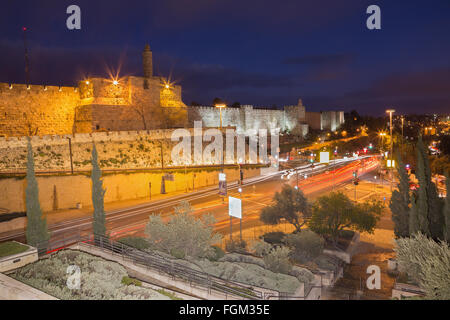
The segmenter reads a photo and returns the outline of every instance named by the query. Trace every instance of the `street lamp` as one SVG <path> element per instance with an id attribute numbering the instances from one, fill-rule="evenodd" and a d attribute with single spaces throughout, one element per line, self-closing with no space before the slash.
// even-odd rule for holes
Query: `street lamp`
<path id="1" fill-rule="evenodd" d="M 227 107 L 226 106 L 225 104 L 216 104 L 215 107 L 219 109 L 220 113 L 220 129 L 222 135 L 222 109 Z M 224 169 L 224 157 L 223 142 L 222 145 L 222 166 L 221 170 L 223 173 Z"/>
<path id="2" fill-rule="evenodd" d="M 226 108 L 227 106 L 224 104 L 216 104 L 215 107 L 219 109 L 220 113 L 220 129 L 222 129 L 222 109 Z"/>
<path id="3" fill-rule="evenodd" d="M 392 116 L 395 111 L 394 109 L 389 109 L 385 111 L 388 113 L 389 113 L 390 119 L 390 137 L 391 141 L 390 150 L 390 158 L 393 159 L 393 138 L 392 133 L 393 129 L 392 122 Z M 391 192 L 392 192 L 393 185 L 392 187 L 393 180 L 393 176 L 392 169 L 390 170 L 391 182 Z"/>

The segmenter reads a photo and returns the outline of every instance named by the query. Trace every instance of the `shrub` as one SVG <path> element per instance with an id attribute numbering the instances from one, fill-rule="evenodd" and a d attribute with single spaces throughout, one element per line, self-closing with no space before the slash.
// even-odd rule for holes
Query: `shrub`
<path id="1" fill-rule="evenodd" d="M 314 259 L 319 256 L 323 252 L 324 246 L 324 240 L 322 237 L 310 230 L 304 230 L 295 234 L 291 234 L 286 237 L 286 241 L 288 245 L 291 249 L 291 258 L 295 261 L 303 264 Z"/>
<path id="2" fill-rule="evenodd" d="M 128 286 L 130 285 L 134 285 L 140 287 L 142 286 L 142 282 L 136 279 L 128 277 L 129 276 L 124 276 L 121 281 L 121 283 Z"/>
<path id="3" fill-rule="evenodd" d="M 216 246 L 212 246 L 213 251 L 211 255 L 207 258 L 211 261 L 217 261 L 224 257 L 225 256 L 225 252 L 220 247 Z"/>
<path id="4" fill-rule="evenodd" d="M 253 244 L 252 250 L 253 250 L 255 255 L 261 257 L 262 257 L 270 253 L 270 252 L 273 248 L 274 247 L 270 244 L 264 241 L 255 241 Z"/>
<path id="5" fill-rule="evenodd" d="M 170 250 L 170 254 L 177 259 L 184 259 L 185 257 L 185 252 L 183 250 L 176 248 L 174 248 Z"/>
<path id="6" fill-rule="evenodd" d="M 271 271 L 275 273 L 279 273 L 288 274 L 292 269 L 292 265 L 289 260 L 290 249 L 284 247 L 278 247 L 271 250 L 270 253 L 263 257 L 264 262 L 267 268 Z"/>
<path id="7" fill-rule="evenodd" d="M 148 242 L 145 238 L 139 237 L 125 237 L 117 241 L 119 242 L 137 249 L 143 251 L 146 249 L 148 249 L 150 246 Z"/>
<path id="8" fill-rule="evenodd" d="M 232 252 L 241 253 L 246 253 L 246 250 L 247 244 L 243 239 L 242 241 L 238 240 L 234 240 L 232 241 L 227 241 L 225 247 L 226 251 L 232 253 Z"/>
<path id="9" fill-rule="evenodd" d="M 190 257 L 197 258 L 210 256 L 214 250 L 211 246 L 217 243 L 221 240 L 221 235 L 213 233 L 214 218 L 208 215 L 202 219 L 197 219 L 191 214 L 193 210 L 188 202 L 184 202 L 179 206 L 175 208 L 175 213 L 167 223 L 163 222 L 159 215 L 151 215 L 148 222 L 145 230 L 149 243 L 151 249 L 160 251 L 172 254 L 172 252 L 180 257 Z"/>
<path id="10" fill-rule="evenodd" d="M 284 239 L 286 235 L 285 233 L 281 232 L 270 232 L 268 233 L 267 233 L 260 237 L 264 240 L 264 241 L 270 244 L 277 245 L 283 245 L 284 243 Z"/>
<path id="11" fill-rule="evenodd" d="M 410 238 L 401 238 L 396 240 L 396 252 L 400 271 L 405 271 L 412 280 L 425 290 L 427 299 L 446 300 L 450 299 L 450 249 L 447 242 L 442 242 L 438 243 L 419 233 Z"/>

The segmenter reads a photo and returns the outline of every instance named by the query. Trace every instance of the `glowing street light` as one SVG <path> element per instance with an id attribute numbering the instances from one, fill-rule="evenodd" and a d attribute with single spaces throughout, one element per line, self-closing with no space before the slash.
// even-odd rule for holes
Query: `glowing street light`
<path id="1" fill-rule="evenodd" d="M 219 109 L 220 113 L 220 129 L 222 129 L 222 109 L 226 108 L 227 106 L 224 104 L 216 104 L 215 107 Z"/>

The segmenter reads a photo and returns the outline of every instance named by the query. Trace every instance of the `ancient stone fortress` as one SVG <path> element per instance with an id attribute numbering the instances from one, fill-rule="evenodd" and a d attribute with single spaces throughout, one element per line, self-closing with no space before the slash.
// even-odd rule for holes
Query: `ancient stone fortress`
<path id="1" fill-rule="evenodd" d="M 190 126 L 195 121 L 202 121 L 204 127 L 220 127 L 220 112 L 222 112 L 222 127 L 230 126 L 235 127 L 238 133 L 251 134 L 254 130 L 267 129 L 268 131 L 279 128 L 281 132 L 287 132 L 304 136 L 307 134 L 310 128 L 318 130 L 327 130 L 336 131 L 344 122 L 344 111 L 306 112 L 306 110 L 300 98 L 297 105 L 285 106 L 282 110 L 264 107 L 255 107 L 251 105 L 243 105 L 236 108 L 232 107 L 224 108 L 221 111 L 213 106 L 192 106 L 188 107 L 188 114 Z"/>
<path id="2" fill-rule="evenodd" d="M 187 120 L 187 109 L 181 98 L 181 86 L 169 83 L 161 77 L 153 76 L 152 53 L 148 44 L 143 52 L 144 77 L 136 77 L 130 76 L 116 79 L 96 78 L 83 79 L 76 87 L 60 87 L 40 85 L 6 84 L 0 82 L 0 135 L 8 137 L 15 136 L 24 136 L 87 133 L 98 131 L 119 131 L 146 130 L 164 128 L 185 127 Z"/>
<path id="3" fill-rule="evenodd" d="M 81 80 L 76 87 L 57 87 L 53 86 L 13 84 L 0 83 L 0 137 L 42 136 L 102 132 L 139 131 L 185 127 L 193 127 L 193 121 L 202 121 L 203 127 L 220 127 L 219 109 L 213 106 L 201 107 L 192 106 L 188 108 L 183 102 L 181 96 L 181 86 L 172 84 L 165 79 L 153 75 L 152 53 L 148 44 L 142 53 L 144 77 L 129 76 L 121 78 L 90 78 Z M 336 130 L 343 122 L 343 112 L 338 111 L 318 112 L 307 112 L 300 99 L 297 105 L 285 106 L 282 110 L 264 107 L 254 107 L 250 105 L 244 105 L 237 108 L 227 107 L 222 110 L 222 125 L 235 127 L 239 133 L 251 134 L 260 129 L 275 129 L 305 136 L 310 128 L 321 130 Z"/>

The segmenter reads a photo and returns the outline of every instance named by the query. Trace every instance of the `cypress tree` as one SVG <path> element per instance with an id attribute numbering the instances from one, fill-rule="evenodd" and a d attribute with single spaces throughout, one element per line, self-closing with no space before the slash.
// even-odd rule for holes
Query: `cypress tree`
<path id="1" fill-rule="evenodd" d="M 30 139 L 28 139 L 27 150 L 27 173 L 26 178 L 27 182 L 26 193 L 26 206 L 27 222 L 26 235 L 27 243 L 32 246 L 39 246 L 39 248 L 46 248 L 46 243 L 50 237 L 47 227 L 46 219 L 42 217 L 42 212 L 39 201 L 39 195 L 38 184 L 35 176 L 34 161 L 34 157 Z"/>
<path id="2" fill-rule="evenodd" d="M 392 219 L 395 225 L 394 228 L 394 232 L 397 238 L 402 237 L 409 237 L 409 224 L 410 204 L 411 202 L 409 190 L 410 179 L 400 155 L 397 151 L 397 170 L 399 177 L 398 190 L 393 190 L 389 206 L 391 210 L 392 214 Z"/>
<path id="3" fill-rule="evenodd" d="M 430 236 L 429 219 L 428 192 L 428 181 L 430 178 L 427 174 L 426 163 L 424 155 L 425 151 L 423 142 L 421 136 L 419 136 L 417 147 L 417 162 L 416 177 L 419 183 L 419 187 L 416 198 L 415 196 L 415 203 L 414 210 L 418 225 L 418 231 L 422 232 L 425 235 Z"/>
<path id="4" fill-rule="evenodd" d="M 445 205 L 443 209 L 444 224 L 443 229 L 443 237 L 446 242 L 450 243 L 450 179 L 449 174 L 447 171 L 445 175 L 446 179 L 446 194 Z"/>
<path id="5" fill-rule="evenodd" d="M 98 236 L 106 236 L 106 221 L 104 207 L 104 195 L 106 191 L 103 188 L 103 182 L 101 178 L 102 173 L 98 163 L 98 154 L 94 143 L 92 153 L 92 170 L 91 174 L 92 186 L 92 199 L 94 210 L 93 223 L 93 227 L 94 237 L 97 239 Z"/>
<path id="6" fill-rule="evenodd" d="M 420 229 L 424 234 L 430 236 L 434 239 L 443 239 L 442 226 L 444 223 L 442 208 L 443 208 L 443 204 L 441 200 L 438 196 L 436 185 L 432 182 L 431 178 L 432 178 L 430 165 L 427 151 L 423 143 L 422 137 L 420 135 L 419 138 L 417 148 L 417 178 L 419 182 L 419 187 L 417 204 L 418 212 L 418 217 Z"/>
<path id="7" fill-rule="evenodd" d="M 417 196 L 413 193 L 412 197 L 411 198 L 411 209 L 409 215 L 409 235 L 411 236 L 419 232 L 420 231 L 418 215 L 418 210 L 416 202 Z"/>

